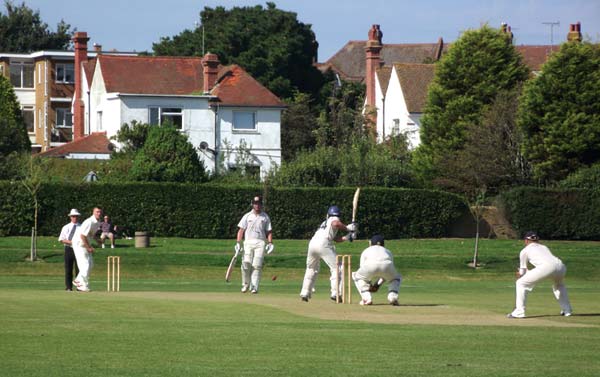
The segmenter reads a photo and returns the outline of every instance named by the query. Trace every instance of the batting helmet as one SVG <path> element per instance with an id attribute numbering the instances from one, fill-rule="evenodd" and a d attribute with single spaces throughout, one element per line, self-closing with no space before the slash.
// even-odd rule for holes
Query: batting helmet
<path id="1" fill-rule="evenodd" d="M 339 217 L 341 214 L 341 212 L 338 206 L 332 205 L 334 206 L 330 206 L 327 213 L 328 216 L 334 216 Z"/>

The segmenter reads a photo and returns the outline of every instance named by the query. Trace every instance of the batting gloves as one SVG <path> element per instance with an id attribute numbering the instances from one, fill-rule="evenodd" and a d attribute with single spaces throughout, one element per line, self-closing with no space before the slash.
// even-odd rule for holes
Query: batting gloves
<path id="1" fill-rule="evenodd" d="M 274 245 L 272 243 L 268 243 L 265 249 L 267 253 L 267 254 L 271 254 L 272 253 L 274 249 Z"/>

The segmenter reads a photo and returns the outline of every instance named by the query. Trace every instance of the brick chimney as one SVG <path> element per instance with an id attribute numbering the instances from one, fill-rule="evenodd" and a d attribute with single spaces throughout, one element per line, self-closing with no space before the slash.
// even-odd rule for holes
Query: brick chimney
<path id="1" fill-rule="evenodd" d="M 95 52 L 99 54 L 102 52 L 102 45 L 98 44 L 99 43 L 95 43 L 93 44 L 94 50 Z"/>
<path id="2" fill-rule="evenodd" d="M 503 22 L 501 25 L 501 29 L 500 29 L 502 33 L 506 34 L 509 42 L 511 44 L 513 43 L 514 35 L 513 35 L 511 27 L 506 23 Z"/>
<path id="3" fill-rule="evenodd" d="M 84 103 L 82 99 L 82 63 L 87 62 L 88 58 L 87 53 L 87 43 L 89 39 L 86 32 L 76 32 L 73 39 L 75 50 L 75 67 L 74 71 L 75 77 L 75 82 L 73 108 L 74 113 L 73 115 L 74 119 L 73 124 L 73 140 L 77 140 L 84 137 L 84 121 L 85 123 L 84 114 L 85 114 Z"/>
<path id="4" fill-rule="evenodd" d="M 376 71 L 381 65 L 380 53 L 382 48 L 382 38 L 383 34 L 380 29 L 380 25 L 373 24 L 368 33 L 368 40 L 365 48 L 366 56 L 366 74 L 365 78 L 366 90 L 366 102 L 367 110 L 375 110 L 376 103 L 375 89 L 376 75 Z M 376 122 L 377 115 L 375 111 L 372 121 Z"/>
<path id="5" fill-rule="evenodd" d="M 567 41 L 570 42 L 581 42 L 582 40 L 581 28 L 581 24 L 582 23 L 578 22 L 575 24 L 570 24 L 570 28 L 569 32 L 567 36 Z"/>
<path id="6" fill-rule="evenodd" d="M 203 93 L 209 93 L 215 85 L 217 80 L 219 61 L 217 54 L 208 53 L 202 58 L 203 74 Z"/>

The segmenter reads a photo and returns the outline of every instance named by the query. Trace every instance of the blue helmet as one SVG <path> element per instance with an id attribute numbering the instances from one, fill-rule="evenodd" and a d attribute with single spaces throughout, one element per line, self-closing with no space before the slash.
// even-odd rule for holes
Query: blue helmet
<path id="1" fill-rule="evenodd" d="M 328 216 L 334 216 L 339 217 L 341 214 L 341 212 L 338 206 L 332 205 L 334 206 L 330 206 L 327 213 Z"/>

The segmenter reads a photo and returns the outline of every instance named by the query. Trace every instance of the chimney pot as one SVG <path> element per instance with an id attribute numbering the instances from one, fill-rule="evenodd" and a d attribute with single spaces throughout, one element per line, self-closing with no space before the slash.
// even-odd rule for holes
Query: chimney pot
<path id="1" fill-rule="evenodd" d="M 581 42 L 582 40 L 581 28 L 581 24 L 582 23 L 578 22 L 575 24 L 570 24 L 570 27 L 569 32 L 567 36 L 567 41 L 570 42 Z"/>
<path id="2" fill-rule="evenodd" d="M 102 45 L 98 44 L 99 43 L 95 43 L 93 44 L 94 50 L 95 52 L 100 53 L 102 50 Z"/>

